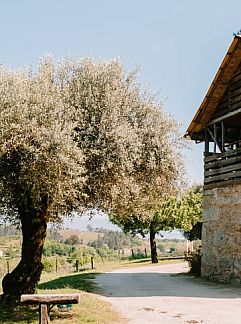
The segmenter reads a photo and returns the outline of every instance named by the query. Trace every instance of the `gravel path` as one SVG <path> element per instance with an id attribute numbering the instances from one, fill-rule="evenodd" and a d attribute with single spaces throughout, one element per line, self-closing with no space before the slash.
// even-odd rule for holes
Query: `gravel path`
<path id="1" fill-rule="evenodd" d="M 95 280 L 100 288 L 102 298 L 111 303 L 116 310 L 128 319 L 128 323 L 133 324 L 144 324 L 148 323 L 157 324 L 161 323 L 166 324 L 176 324 L 180 323 L 191 324 L 241 324 L 241 287 L 233 287 L 228 285 L 211 283 L 204 280 L 191 277 L 184 274 L 180 274 L 188 271 L 188 266 L 184 263 L 179 264 L 159 265 L 154 265 L 132 268 L 127 268 L 105 273 L 97 276 Z"/>

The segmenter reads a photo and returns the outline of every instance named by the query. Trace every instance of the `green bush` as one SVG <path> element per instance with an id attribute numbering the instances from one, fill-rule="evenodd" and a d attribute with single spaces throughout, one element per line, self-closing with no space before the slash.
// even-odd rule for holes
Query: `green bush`
<path id="1" fill-rule="evenodd" d="M 147 256 L 146 255 L 146 254 L 140 251 L 136 251 L 138 252 L 134 252 L 134 259 L 144 259 L 149 257 Z M 132 256 L 128 256 L 130 257 L 127 259 L 132 260 L 133 260 L 133 255 L 130 255 Z"/>
<path id="2" fill-rule="evenodd" d="M 54 260 L 53 260 L 49 258 L 43 258 L 42 262 L 44 267 L 44 271 L 48 272 L 52 272 L 54 269 L 55 264 Z"/>
<path id="3" fill-rule="evenodd" d="M 60 256 L 69 255 L 69 246 L 66 245 L 61 243 L 57 243 L 53 241 L 46 240 L 45 245 L 44 243 L 43 254 L 45 256 L 59 255 Z"/>
<path id="4" fill-rule="evenodd" d="M 185 259 L 188 261 L 190 268 L 190 274 L 192 274 L 196 276 L 196 277 L 200 277 L 201 275 L 201 250 L 198 250 L 198 251 L 191 254 L 187 255 Z"/>

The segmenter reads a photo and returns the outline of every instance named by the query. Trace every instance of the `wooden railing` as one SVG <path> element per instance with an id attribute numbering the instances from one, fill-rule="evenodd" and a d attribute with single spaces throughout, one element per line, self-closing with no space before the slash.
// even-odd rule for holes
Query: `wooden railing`
<path id="1" fill-rule="evenodd" d="M 227 152 L 210 155 L 204 158 L 204 164 L 205 169 L 204 173 L 204 189 L 213 188 L 219 186 L 231 184 L 234 182 L 241 181 L 241 148 L 236 148 L 238 149 L 227 151 Z"/>

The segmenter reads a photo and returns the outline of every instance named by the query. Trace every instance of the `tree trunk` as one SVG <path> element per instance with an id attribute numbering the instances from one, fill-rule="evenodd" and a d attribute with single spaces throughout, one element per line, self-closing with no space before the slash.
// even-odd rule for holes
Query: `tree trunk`
<path id="1" fill-rule="evenodd" d="M 153 223 L 151 221 L 150 228 L 150 241 L 151 255 L 151 259 L 152 263 L 158 263 L 157 251 L 156 246 L 155 236 L 156 234 Z"/>
<path id="2" fill-rule="evenodd" d="M 22 245 L 21 260 L 15 269 L 10 273 L 5 276 L 2 282 L 3 293 L 2 301 L 9 304 L 18 302 L 20 298 L 21 294 L 31 294 L 35 292 L 36 285 L 40 279 L 41 273 L 43 269 L 43 265 L 41 261 L 43 246 L 47 228 L 46 212 L 41 212 L 33 210 L 19 210 L 22 229 Z"/>

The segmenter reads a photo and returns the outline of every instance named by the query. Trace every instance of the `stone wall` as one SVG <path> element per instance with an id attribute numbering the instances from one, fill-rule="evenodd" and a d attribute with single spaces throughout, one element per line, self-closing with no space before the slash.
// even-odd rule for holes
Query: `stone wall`
<path id="1" fill-rule="evenodd" d="M 202 249 L 203 253 L 202 258 L 202 276 L 219 281 L 225 281 L 241 283 L 241 184 L 234 184 L 232 185 L 208 190 L 204 190 L 203 205 L 203 218 Z"/>

